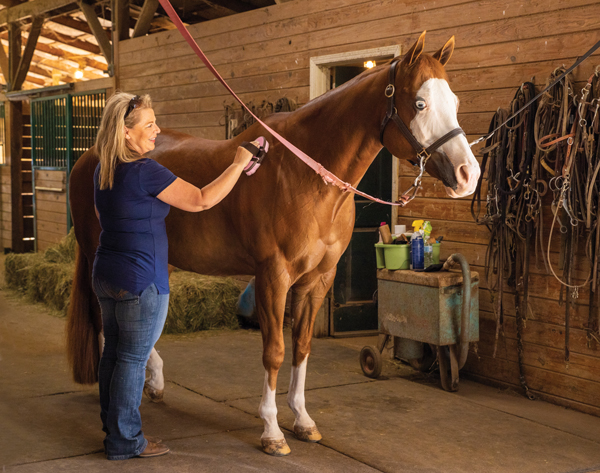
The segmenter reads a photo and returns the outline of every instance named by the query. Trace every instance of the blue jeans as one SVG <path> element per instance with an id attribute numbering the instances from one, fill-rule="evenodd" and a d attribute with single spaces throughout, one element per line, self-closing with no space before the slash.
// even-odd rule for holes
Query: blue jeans
<path id="1" fill-rule="evenodd" d="M 139 409 L 141 402 L 145 378 L 145 369 L 148 358 L 163 329 L 168 309 L 169 294 L 159 294 L 153 283 L 138 296 L 119 288 L 104 280 L 95 278 L 92 283 L 101 307 L 105 344 L 99 367 L 99 389 L 103 430 L 106 434 L 104 442 L 106 454 L 109 460 L 121 460 L 136 456 L 143 452 L 147 445 L 147 441 L 144 437 Z"/>

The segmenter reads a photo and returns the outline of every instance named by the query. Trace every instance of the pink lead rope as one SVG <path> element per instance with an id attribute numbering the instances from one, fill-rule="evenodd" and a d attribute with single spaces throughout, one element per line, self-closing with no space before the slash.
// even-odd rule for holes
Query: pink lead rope
<path id="1" fill-rule="evenodd" d="M 191 47 L 204 64 L 248 113 L 289 150 L 304 162 L 319 175 L 320 175 L 326 184 L 333 184 L 340 188 L 343 192 L 352 192 L 373 201 L 384 204 L 390 205 L 403 206 L 405 202 L 388 202 L 371 196 L 356 189 L 348 183 L 344 182 L 298 148 L 292 144 L 272 129 L 252 113 L 252 112 L 234 92 L 220 75 L 208 59 L 191 35 L 172 6 L 169 0 L 158 0 L 186 41 Z"/>

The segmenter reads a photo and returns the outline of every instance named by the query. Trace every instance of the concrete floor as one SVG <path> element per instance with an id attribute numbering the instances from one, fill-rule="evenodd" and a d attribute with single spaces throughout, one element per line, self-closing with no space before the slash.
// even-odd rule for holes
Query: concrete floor
<path id="1" fill-rule="evenodd" d="M 96 387 L 81 387 L 71 382 L 64 355 L 64 319 L 49 314 L 43 307 L 25 304 L 5 290 L 0 290 L 0 465 L 5 472 L 231 472 L 579 472 L 600 471 L 600 419 L 539 401 L 531 402 L 521 396 L 462 380 L 458 394 L 441 391 L 435 376 L 425 377 L 398 363 L 387 363 L 382 378 L 375 381 L 362 376 L 357 354 L 363 345 L 375 343 L 375 339 L 314 340 L 307 376 L 307 408 L 324 435 L 321 444 L 308 444 L 296 440 L 291 433 L 293 417 L 285 402 L 290 370 L 289 332 L 287 336 L 288 353 L 279 380 L 279 419 L 293 454 L 283 458 L 268 457 L 259 449 L 263 422 L 256 416 L 262 390 L 261 341 L 259 331 L 221 331 L 182 336 L 163 336 L 157 346 L 165 362 L 166 390 L 164 404 L 154 404 L 144 399 L 141 407 L 145 433 L 163 438 L 173 451 L 165 457 L 109 462 L 104 457 Z"/>

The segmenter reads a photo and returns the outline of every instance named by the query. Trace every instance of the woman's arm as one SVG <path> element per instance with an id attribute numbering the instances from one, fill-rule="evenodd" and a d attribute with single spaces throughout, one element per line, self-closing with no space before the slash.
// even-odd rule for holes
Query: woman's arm
<path id="1" fill-rule="evenodd" d="M 232 189 L 238 180 L 243 170 L 250 161 L 253 156 L 251 152 L 242 147 L 238 147 L 234 162 L 217 178 L 211 183 L 200 189 L 180 178 L 178 178 L 158 195 L 157 198 L 166 203 L 182 210 L 193 212 L 197 212 L 211 208 L 222 200 Z M 254 146 L 258 146 L 258 142 L 253 142 Z"/>

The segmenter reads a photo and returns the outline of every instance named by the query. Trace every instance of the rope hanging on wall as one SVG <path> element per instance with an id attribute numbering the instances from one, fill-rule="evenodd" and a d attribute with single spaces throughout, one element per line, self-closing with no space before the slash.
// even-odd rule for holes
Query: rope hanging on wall
<path id="1" fill-rule="evenodd" d="M 490 231 L 490 240 L 486 254 L 485 274 L 492 297 L 492 304 L 496 321 L 496 331 L 493 354 L 495 358 L 499 333 L 504 331 L 504 291 L 514 293 L 520 382 L 527 396 L 533 398 L 526 381 L 524 372 L 523 333 L 528 315 L 533 312 L 529 304 L 530 264 L 532 252 L 537 269 L 541 258 L 546 273 L 553 274 L 561 283 L 559 302 L 565 306 L 565 362 L 569 363 L 569 339 L 570 313 L 582 287 L 590 286 L 588 327 L 588 343 L 599 342 L 600 314 L 597 294 L 600 233 L 598 229 L 600 150 L 599 134 L 600 76 L 597 71 L 579 94 L 575 93 L 571 73 L 556 85 L 488 140 L 483 150 L 482 173 L 471 206 L 472 215 L 476 222 L 487 226 Z M 536 94 L 533 83 L 524 83 L 517 92 L 508 110 L 498 109 L 490 125 L 491 131 L 525 105 Z M 558 232 L 561 240 L 558 268 L 563 274 L 559 277 L 551 260 L 550 247 Z M 587 277 L 577 274 L 575 262 L 577 258 L 588 260 L 590 267 Z M 552 209 L 552 223 L 548 232 L 544 232 L 543 209 Z M 488 183 L 484 211 L 481 198 L 483 180 Z M 564 69 L 558 68 L 549 76 L 547 85 L 563 73 Z M 578 254 L 577 248 L 585 248 L 585 255 Z"/>

